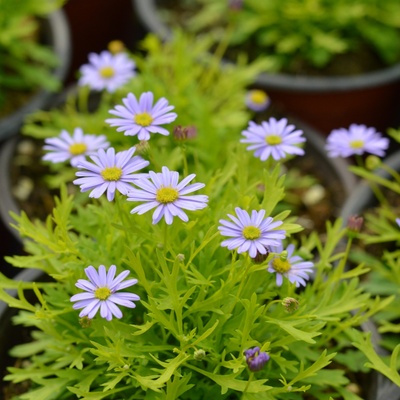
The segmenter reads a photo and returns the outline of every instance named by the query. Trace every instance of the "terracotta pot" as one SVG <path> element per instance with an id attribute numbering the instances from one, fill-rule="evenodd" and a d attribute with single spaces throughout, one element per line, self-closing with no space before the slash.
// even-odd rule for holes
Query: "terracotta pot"
<path id="1" fill-rule="evenodd" d="M 71 58 L 71 44 L 69 24 L 64 11 L 61 9 L 54 12 L 41 22 L 41 30 L 43 33 L 44 43 L 48 44 L 59 59 L 59 65 L 53 70 L 53 75 L 61 81 L 65 79 L 69 69 Z M 56 94 L 45 90 L 41 90 L 29 99 L 29 102 L 9 116 L 0 119 L 0 141 L 17 134 L 21 126 L 26 115 L 38 109 L 47 109 L 51 104 L 53 99 Z"/>
<path id="2" fill-rule="evenodd" d="M 355 76 L 341 77 L 311 77 L 299 75 L 279 74 L 261 74 L 254 83 L 255 87 L 266 90 L 271 98 L 272 102 L 283 111 L 295 116 L 308 123 L 326 135 L 334 128 L 347 127 L 352 123 L 363 124 L 374 127 L 384 134 L 388 127 L 394 127 L 400 124 L 399 110 L 400 106 L 400 64 L 377 71 Z M 159 15 L 157 5 L 163 3 L 156 0 L 132 0 L 137 13 L 144 27 L 153 32 L 163 39 L 167 39 L 171 33 L 169 27 L 165 25 Z"/>

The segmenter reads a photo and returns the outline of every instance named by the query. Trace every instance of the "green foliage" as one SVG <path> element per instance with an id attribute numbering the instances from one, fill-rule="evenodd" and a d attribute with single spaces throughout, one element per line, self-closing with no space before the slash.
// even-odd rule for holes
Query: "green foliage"
<path id="1" fill-rule="evenodd" d="M 328 66 L 337 56 L 355 54 L 363 58 L 364 51 L 370 51 L 385 65 L 392 65 L 400 60 L 400 3 L 396 0 L 377 1 L 373 0 L 277 0 L 268 1 L 244 0 L 242 10 L 229 10 L 229 0 L 196 0 L 197 7 L 189 6 L 193 13 L 185 16 L 183 23 L 188 30 L 199 32 L 205 30 L 213 32 L 217 41 L 229 41 L 230 46 L 241 51 L 247 51 L 250 55 L 254 47 L 261 49 L 252 56 L 262 56 L 269 61 L 269 70 L 299 73 L 310 69 L 316 73 Z"/>
<path id="2" fill-rule="evenodd" d="M 44 43 L 40 35 L 44 35 L 40 30 L 39 18 L 43 18 L 62 6 L 65 0 L 2 0 L 0 6 L 0 107 L 6 102 L 6 91 L 27 90 L 33 90 L 39 88 L 54 90 L 59 87 L 59 83 L 51 73 L 51 69 L 55 67 L 58 61 L 48 43 Z"/>
<path id="3" fill-rule="evenodd" d="M 151 35 L 143 42 L 148 56 L 137 56 L 138 76 L 114 94 L 102 93 L 94 112 L 90 112 L 90 96 L 84 88 L 71 95 L 63 109 L 34 115 L 25 129 L 28 134 L 41 138 L 57 135 L 62 128 L 72 132 L 77 125 L 88 133 L 103 132 L 118 150 L 133 146 L 132 138 L 117 134 L 104 123 L 110 108 L 129 92 L 137 94 L 151 89 L 157 97 L 166 96 L 178 114 L 177 124 L 197 126 L 197 140 L 179 142 L 171 136 L 152 138 L 146 155 L 155 171 L 165 165 L 184 174 L 196 172 L 196 180 L 207 184 L 201 192 L 209 197 L 207 209 L 191 212 L 188 223 L 176 219 L 172 225 L 152 224 L 150 213 L 130 215 L 131 205 L 119 192 L 112 203 L 103 197 L 90 201 L 81 194 L 69 195 L 65 182 L 55 180 L 53 185 L 62 187 L 54 209 L 45 221 L 31 221 L 24 212 L 15 216 L 16 226 L 25 241 L 26 255 L 6 258 L 15 267 L 40 269 L 51 281 L 40 283 L 18 283 L 0 275 L 0 299 L 21 310 L 13 320 L 19 327 L 32 327 L 32 341 L 12 348 L 11 355 L 29 360 L 23 368 L 9 367 L 5 380 L 14 382 L 31 381 L 31 387 L 20 399 L 166 399 L 272 399 L 301 399 L 305 393 L 311 398 L 324 399 L 335 398 L 358 399 L 348 388 L 351 378 L 342 371 L 360 372 L 359 364 L 345 362 L 351 357 L 370 362 L 363 372 L 376 369 L 397 380 L 394 369 L 397 353 L 389 367 L 371 348 L 366 355 L 357 343 L 368 338 L 364 332 L 353 334 L 367 320 L 390 304 L 392 297 L 380 301 L 363 290 L 359 280 L 368 270 L 361 264 L 351 271 L 345 271 L 352 240 L 342 249 L 346 234 L 341 220 L 328 222 L 325 235 L 298 236 L 303 229 L 285 205 L 288 174 L 280 163 L 261 163 L 239 143 L 239 133 L 250 117 L 243 104 L 246 87 L 260 70 L 260 64 L 221 67 L 211 55 L 204 65 L 198 61 L 201 55 L 208 54 L 210 42 L 206 37 L 193 40 L 178 34 L 175 40 L 163 45 Z M 286 279 L 277 287 L 275 274 L 267 271 L 273 252 L 261 263 L 255 263 L 249 256 L 222 248 L 218 222 L 238 206 L 250 211 L 264 209 L 268 215 L 282 221 L 288 243 L 297 244 L 299 257 L 314 261 L 315 273 L 305 287 L 297 288 Z M 107 321 L 98 315 L 91 320 L 81 319 L 69 300 L 78 291 L 74 283 L 84 278 L 85 267 L 114 264 L 139 280 L 134 290 L 141 298 L 135 309 L 123 308 L 123 318 Z M 262 370 L 254 373 L 249 370 L 243 352 L 256 345 L 271 358 Z M 282 302 L 288 296 L 299 302 L 298 309 L 288 312 Z M 13 298 L 6 291 L 11 288 L 18 288 L 18 298 Z"/>

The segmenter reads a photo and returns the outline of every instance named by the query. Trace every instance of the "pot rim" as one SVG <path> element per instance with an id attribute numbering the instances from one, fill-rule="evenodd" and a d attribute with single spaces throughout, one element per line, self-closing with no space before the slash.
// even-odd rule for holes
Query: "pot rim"
<path id="1" fill-rule="evenodd" d="M 61 8 L 51 13 L 47 17 L 41 20 L 44 25 L 45 29 L 50 37 L 51 47 L 59 60 L 58 66 L 54 69 L 52 74 L 62 82 L 66 77 L 71 63 L 72 55 L 72 44 L 70 28 L 66 14 Z M 11 114 L 5 117 L 0 119 L 0 141 L 17 134 L 19 129 L 23 122 L 24 117 L 28 114 L 38 109 L 42 109 L 49 106 L 51 101 L 56 94 L 47 90 L 41 89 L 29 99 L 27 103 Z"/>
<path id="2" fill-rule="evenodd" d="M 256 78 L 255 85 L 260 85 L 267 89 L 277 89 L 289 92 L 339 92 L 353 90 L 365 90 L 376 86 L 387 85 L 397 81 L 400 82 L 400 63 L 392 66 L 359 75 L 323 77 L 300 75 L 294 75 L 279 73 L 274 74 L 268 73 L 262 73 Z M 157 0 L 132 0 L 134 8 L 141 21 L 145 28 L 159 36 L 163 40 L 168 40 L 172 34 L 171 30 L 161 19 L 157 10 Z M 230 61 L 225 60 L 224 63 L 230 63 Z"/>

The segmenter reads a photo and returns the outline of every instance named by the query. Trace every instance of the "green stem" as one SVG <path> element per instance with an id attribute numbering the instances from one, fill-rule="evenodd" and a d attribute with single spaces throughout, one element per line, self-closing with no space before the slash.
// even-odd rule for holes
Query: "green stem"
<path id="1" fill-rule="evenodd" d="M 243 391 L 242 395 L 242 399 L 244 399 L 244 396 L 248 389 L 250 384 L 254 377 L 254 373 L 252 372 L 251 372 L 248 379 L 247 383 Z"/>
<path id="2" fill-rule="evenodd" d="M 83 113 L 88 113 L 88 101 L 90 92 L 90 88 L 88 86 L 84 86 L 80 88 L 78 92 L 78 106 L 79 110 Z"/>

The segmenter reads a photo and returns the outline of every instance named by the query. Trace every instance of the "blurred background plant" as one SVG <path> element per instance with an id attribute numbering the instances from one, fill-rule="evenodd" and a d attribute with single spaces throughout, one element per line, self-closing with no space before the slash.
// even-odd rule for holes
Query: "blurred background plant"
<path id="1" fill-rule="evenodd" d="M 372 294 L 383 297 L 395 296 L 395 301 L 374 317 L 379 326 L 379 330 L 383 335 L 382 345 L 390 351 L 394 351 L 399 342 L 400 326 L 400 313 L 397 305 L 400 299 L 400 280 L 399 276 L 400 260 L 400 251 L 398 247 L 400 242 L 400 205 L 399 201 L 400 189 L 400 155 L 398 151 L 382 161 L 374 156 L 369 156 L 359 165 L 351 167 L 351 171 L 363 179 L 363 184 L 367 187 L 361 187 L 350 197 L 346 212 L 355 212 L 364 219 L 364 226 L 356 235 L 356 241 L 349 260 L 355 264 L 362 263 L 371 270 L 363 282 L 363 287 Z M 395 142 L 400 143 L 400 130 L 390 129 L 388 133 Z M 396 367 L 400 369 L 400 364 Z"/>
<path id="2" fill-rule="evenodd" d="M 195 5 L 191 2 L 178 2 L 184 12 L 179 19 L 174 17 L 175 2 L 164 6 L 161 1 L 159 5 L 165 11 L 161 14 L 165 20 L 183 25 L 188 31 L 197 32 L 212 31 L 216 42 L 228 42 L 231 55 L 245 51 L 252 59 L 262 56 L 269 61 L 268 68 L 269 72 L 282 72 L 306 75 L 351 75 L 378 69 L 400 62 L 400 3 L 396 0 L 379 1 L 373 0 L 274 0 L 268 1 L 246 0 L 242 1 L 210 0 L 197 0 Z"/>
<path id="3" fill-rule="evenodd" d="M 1 0 L 0 7 L 0 116 L 7 115 L 23 104 L 31 93 L 43 88 L 53 91 L 61 87 L 59 80 L 50 72 L 56 66 L 59 60 L 50 48 L 50 43 L 43 43 L 43 28 L 40 21 L 54 11 L 62 7 L 66 0 Z"/>

